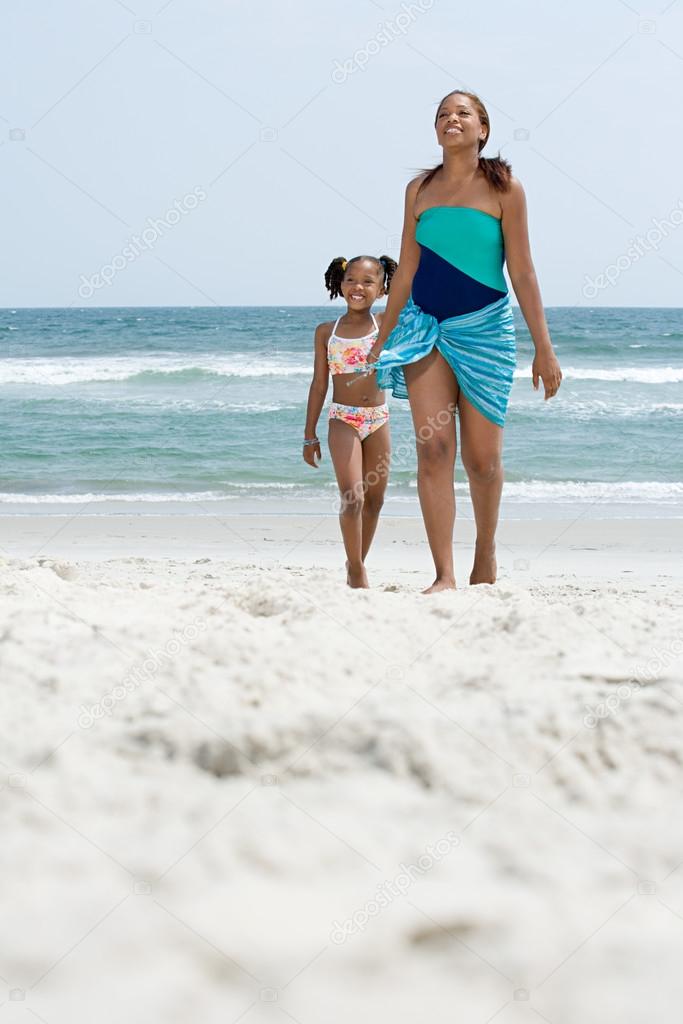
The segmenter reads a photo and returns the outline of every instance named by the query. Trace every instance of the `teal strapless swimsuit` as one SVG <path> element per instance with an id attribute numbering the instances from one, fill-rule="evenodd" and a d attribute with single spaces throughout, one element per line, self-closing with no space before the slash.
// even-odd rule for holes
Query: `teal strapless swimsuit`
<path id="1" fill-rule="evenodd" d="M 408 398 L 403 366 L 419 361 L 435 346 L 451 367 L 466 398 L 488 419 L 500 426 L 504 425 L 516 358 L 516 345 L 513 315 L 503 271 L 504 249 L 501 223 L 498 218 L 471 207 L 437 206 L 423 211 L 416 226 L 416 239 L 420 247 L 420 262 L 412 283 L 411 294 L 375 365 L 378 385 L 390 389 L 395 397 Z"/>

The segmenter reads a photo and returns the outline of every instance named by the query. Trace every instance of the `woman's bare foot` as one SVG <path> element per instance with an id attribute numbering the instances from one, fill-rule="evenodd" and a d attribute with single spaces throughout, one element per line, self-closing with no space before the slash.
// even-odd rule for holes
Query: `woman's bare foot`
<path id="1" fill-rule="evenodd" d="M 352 567 L 350 562 L 346 560 L 347 580 L 347 585 L 354 589 L 365 589 L 369 588 L 369 584 L 365 567 L 362 563 L 356 566 Z"/>
<path id="2" fill-rule="evenodd" d="M 497 576 L 497 564 L 495 552 L 495 544 L 484 547 L 475 546 L 475 553 L 474 562 L 470 577 L 470 585 L 481 584 L 495 584 Z"/>
<path id="3" fill-rule="evenodd" d="M 433 584 L 421 592 L 424 594 L 431 594 L 440 592 L 446 590 L 456 590 L 456 580 L 452 577 L 437 577 Z"/>

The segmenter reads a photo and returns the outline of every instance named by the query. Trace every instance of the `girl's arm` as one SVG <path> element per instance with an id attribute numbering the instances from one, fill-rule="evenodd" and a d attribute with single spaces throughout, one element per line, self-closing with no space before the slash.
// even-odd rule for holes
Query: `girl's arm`
<path id="1" fill-rule="evenodd" d="M 523 315 L 529 329 L 535 349 L 532 371 L 533 388 L 538 389 L 539 377 L 544 382 L 545 400 L 555 395 L 560 385 L 562 373 L 551 342 L 529 244 L 526 199 L 521 183 L 513 176 L 509 192 L 502 195 L 502 225 L 508 273 Z"/>
<path id="2" fill-rule="evenodd" d="M 415 200 L 418 187 L 424 175 L 420 175 L 408 184 L 405 194 L 404 219 L 398 267 L 393 276 L 387 299 L 387 304 L 380 323 L 378 337 L 368 356 L 368 361 L 372 362 L 377 359 L 390 333 L 396 325 L 399 315 L 409 298 L 413 279 L 419 263 L 420 255 L 420 248 L 415 238 L 416 219 L 414 215 Z"/>
<path id="3" fill-rule="evenodd" d="M 304 437 L 307 440 L 317 437 L 316 428 L 325 400 L 329 383 L 329 369 L 327 357 L 327 343 L 329 336 L 329 325 L 321 324 L 316 327 L 314 342 L 314 363 L 313 378 L 309 390 Z M 319 441 L 317 444 L 305 445 L 302 450 L 304 459 L 308 464 L 317 468 L 316 456 L 318 461 L 322 458 Z"/>

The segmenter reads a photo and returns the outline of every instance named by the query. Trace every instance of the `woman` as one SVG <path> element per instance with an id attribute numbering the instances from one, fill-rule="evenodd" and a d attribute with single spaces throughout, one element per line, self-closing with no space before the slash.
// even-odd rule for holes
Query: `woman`
<path id="1" fill-rule="evenodd" d="M 504 262 L 535 347 L 532 375 L 534 389 L 543 380 L 546 400 L 558 392 L 562 376 L 550 339 L 529 247 L 524 191 L 505 160 L 479 157 L 490 133 L 490 121 L 484 105 L 475 94 L 457 91 L 448 94 L 438 106 L 435 122 L 436 136 L 443 150 L 443 163 L 412 180 L 406 188 L 404 222 L 400 255 L 379 334 L 366 362 L 376 368 L 379 386 L 409 399 L 417 441 L 419 498 L 436 571 L 435 581 L 424 593 L 455 588 L 452 544 L 455 515 L 454 470 L 456 451 L 455 409 L 459 415 L 462 460 L 469 482 L 477 533 L 471 584 L 496 582 L 495 538 L 503 480 L 502 454 L 504 422 L 515 362 L 515 339 L 512 312 L 502 268 Z"/>

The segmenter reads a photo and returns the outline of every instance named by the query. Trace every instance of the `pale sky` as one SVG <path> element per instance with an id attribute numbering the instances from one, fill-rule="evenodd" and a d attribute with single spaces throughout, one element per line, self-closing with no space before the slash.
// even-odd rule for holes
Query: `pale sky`
<path id="1" fill-rule="evenodd" d="M 325 304 L 323 273 L 331 258 L 366 253 L 398 255 L 405 185 L 415 170 L 440 161 L 432 124 L 441 95 L 459 86 L 476 90 L 489 108 L 493 131 L 485 155 L 502 150 L 527 191 L 532 249 L 545 305 L 681 305 L 683 286 L 683 188 L 680 127 L 683 96 L 683 0 L 661 0 L 658 7 L 622 0 L 579 0 L 567 5 L 547 0 L 490 0 L 467 5 L 439 0 L 350 0 L 338 5 L 302 0 L 62 0 L 6 5 L 0 64 L 0 163 L 4 195 L 0 306 L 289 305 Z"/>

